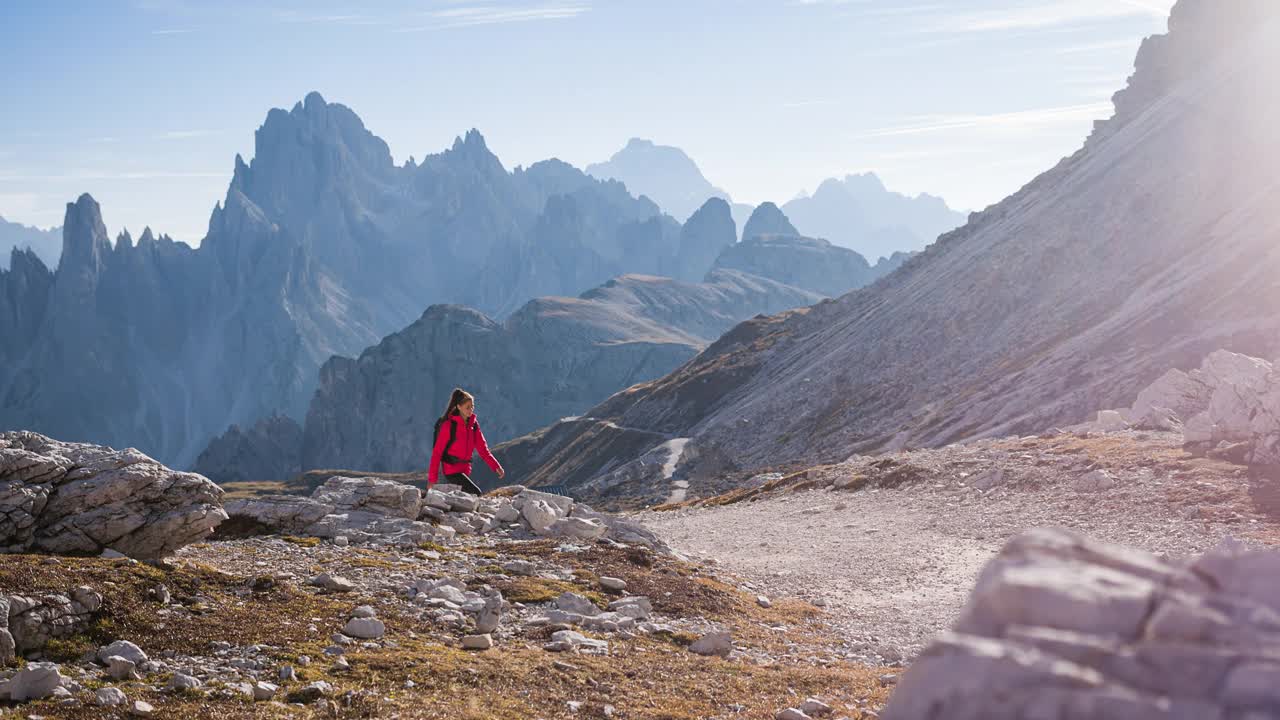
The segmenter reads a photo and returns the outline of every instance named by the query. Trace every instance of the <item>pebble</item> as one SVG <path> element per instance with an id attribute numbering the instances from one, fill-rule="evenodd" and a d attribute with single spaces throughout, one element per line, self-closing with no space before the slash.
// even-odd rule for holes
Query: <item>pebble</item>
<path id="1" fill-rule="evenodd" d="M 478 650 L 486 650 L 492 648 L 494 644 L 491 634 L 481 634 L 477 635 L 469 635 L 462 638 L 462 645 L 465 649 Z"/>
<path id="2" fill-rule="evenodd" d="M 606 576 L 603 576 L 599 578 L 600 585 L 606 590 L 614 592 L 620 592 L 624 591 L 627 585 L 625 581 L 619 578 Z"/>

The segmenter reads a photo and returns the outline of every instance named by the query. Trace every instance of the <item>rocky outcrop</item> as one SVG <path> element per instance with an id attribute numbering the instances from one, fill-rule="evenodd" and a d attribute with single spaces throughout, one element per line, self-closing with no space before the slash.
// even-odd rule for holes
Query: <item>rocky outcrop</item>
<path id="1" fill-rule="evenodd" d="M 294 419 L 284 416 L 274 415 L 258 422 L 246 432 L 236 425 L 231 426 L 224 434 L 213 440 L 197 459 L 194 471 L 221 483 L 292 478 L 301 471 L 302 428 Z"/>
<path id="2" fill-rule="evenodd" d="M 31 432 L 0 432 L 0 552 L 41 552 L 92 555 L 110 549 L 138 558 L 158 558 L 206 537 L 226 516 L 221 506 L 222 490 L 202 476 L 170 470 L 134 449 L 117 451 L 107 447 L 59 442 Z"/>
<path id="3" fill-rule="evenodd" d="M 16 595 L 0 595 L 0 666 L 6 665 L 25 653 L 43 648 L 49 640 L 65 638 L 86 631 L 103 602 L 102 596 L 91 588 L 82 586 L 64 594 L 50 594 L 39 597 Z"/>
<path id="4" fill-rule="evenodd" d="M 1175 564 L 1139 551 L 1094 542 L 1062 531 L 1033 530 L 1012 540 L 981 573 L 967 606 L 952 628 L 917 658 L 900 682 L 883 715 L 886 720 L 997 720 L 1033 717 L 1063 720 L 1186 718 L 1209 720 L 1268 716 L 1280 703 L 1280 607 L 1276 585 L 1280 553 L 1254 550 L 1229 542 L 1188 564 Z"/>
<path id="5" fill-rule="evenodd" d="M 1269 361 L 1220 349 L 1208 355 L 1197 369 L 1186 372 L 1172 368 L 1140 393 L 1131 408 L 1099 412 L 1096 420 L 1071 428 L 1081 430 L 1112 431 L 1130 428 L 1182 431 L 1187 450 L 1202 455 L 1213 455 L 1247 464 L 1280 466 L 1280 375 Z"/>
<path id="6" fill-rule="evenodd" d="M 513 485 L 502 496 L 477 498 L 462 491 L 457 485 L 437 484 L 424 493 L 414 486 L 380 478 L 334 476 L 309 497 L 281 495 L 232 500 L 226 504 L 231 518 L 219 535 L 228 536 L 281 533 L 331 539 L 342 538 L 342 542 L 416 547 L 425 542 L 449 542 L 459 535 L 499 534 L 523 538 L 542 536 L 592 541 L 602 539 L 666 550 L 666 545 L 643 526 L 616 516 L 598 512 L 567 497 Z"/>
<path id="7" fill-rule="evenodd" d="M 702 274 L 697 274 L 699 269 L 713 267 L 717 258 L 726 249 L 734 245 L 737 239 L 737 233 L 729 204 L 722 199 L 714 198 L 708 200 L 688 218 L 681 230 L 680 250 L 670 274 L 674 278 L 690 282 L 702 281 Z"/>
<path id="8" fill-rule="evenodd" d="M 1280 317 L 1269 309 L 1280 304 L 1279 220 L 1268 199 L 1280 193 L 1280 147 L 1272 137 L 1280 118 L 1280 94 L 1268 78 L 1280 59 L 1280 49 L 1270 40 L 1280 5 L 1256 1 L 1226 4 L 1182 0 L 1164 45 L 1190 48 L 1194 59 L 1160 84 L 1160 98 L 1137 109 L 1120 102 L 1113 126 L 1014 195 L 980 213 L 868 288 L 784 317 L 748 321 L 692 360 L 662 379 L 626 391 L 586 412 L 598 421 L 657 435 L 634 455 L 582 456 L 586 434 L 547 433 L 520 454 L 542 460 L 521 478 L 603 474 L 673 437 L 690 438 L 689 449 L 722 452 L 748 472 L 804 461 L 808 465 L 905 447 L 938 446 L 974 438 L 1033 433 L 1082 421 L 1101 408 L 1120 406 L 1172 367 L 1190 367 L 1218 348 L 1269 359 L 1280 355 Z M 1130 87 L 1145 85 L 1141 63 Z"/>

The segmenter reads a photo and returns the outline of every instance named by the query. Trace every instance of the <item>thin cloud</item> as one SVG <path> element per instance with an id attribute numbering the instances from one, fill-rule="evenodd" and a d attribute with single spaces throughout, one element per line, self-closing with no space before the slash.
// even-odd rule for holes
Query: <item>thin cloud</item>
<path id="1" fill-rule="evenodd" d="M 188 34 L 195 31 L 191 29 L 158 29 L 150 31 L 150 34 L 158 36 L 173 35 Z"/>
<path id="2" fill-rule="evenodd" d="M 162 139 L 172 140 L 177 139 L 189 139 L 210 136 L 218 133 L 213 130 L 174 130 L 162 133 L 159 137 Z"/>
<path id="3" fill-rule="evenodd" d="M 589 11 L 591 5 L 584 3 L 565 3 L 563 4 L 549 4 L 527 7 L 489 5 L 458 7 L 434 11 L 426 14 L 436 21 L 431 24 L 412 27 L 400 28 L 397 32 L 411 32 L 429 30 L 539 21 L 573 19 Z"/>
<path id="4" fill-rule="evenodd" d="M 997 9 L 936 14 L 933 18 L 923 23 L 919 29 L 924 32 L 951 33 L 997 32 L 1021 30 L 1038 30 L 1138 17 L 1164 17 L 1168 15 L 1173 0 L 1043 0 L 1031 4 L 1021 3 Z"/>
<path id="5" fill-rule="evenodd" d="M 978 128 L 992 128 L 1011 129 L 1077 121 L 1083 118 L 1096 117 L 1111 110 L 1111 103 L 1099 102 L 1077 105 L 1036 109 L 1006 113 L 953 115 L 934 116 L 918 122 L 876 129 L 853 136 L 861 139 L 935 133 Z"/>
<path id="6" fill-rule="evenodd" d="M 808 100 L 802 100 L 782 103 L 780 107 L 786 109 L 797 109 L 811 107 L 835 105 L 837 101 L 833 99 L 812 99 Z"/>
<path id="7" fill-rule="evenodd" d="M 166 179 L 194 179 L 225 178 L 228 173 L 198 172 L 148 171 L 126 172 L 88 171 L 78 171 L 73 173 L 41 175 L 37 174 L 29 175 L 0 175 L 0 182 L 62 181 L 101 180 L 143 180 Z"/>

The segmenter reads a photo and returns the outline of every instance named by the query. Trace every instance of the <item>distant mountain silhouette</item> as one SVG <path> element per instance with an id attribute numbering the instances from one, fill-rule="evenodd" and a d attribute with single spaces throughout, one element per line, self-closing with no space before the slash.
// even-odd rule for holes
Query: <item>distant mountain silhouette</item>
<path id="1" fill-rule="evenodd" d="M 12 249 L 32 249 L 46 267 L 56 267 L 59 260 L 62 233 L 60 228 L 45 230 L 8 221 L 0 216 L 0 268 L 6 268 Z"/>
<path id="2" fill-rule="evenodd" d="M 709 198 L 719 198 L 731 202 L 735 224 L 741 229 L 752 209 L 750 205 L 733 203 L 728 193 L 710 183 L 692 159 L 682 150 L 677 147 L 658 145 L 647 139 L 631 138 L 623 149 L 614 154 L 608 161 L 587 166 L 585 172 L 593 177 L 620 180 L 634 194 L 647 196 L 667 213 L 683 222 Z"/>
<path id="3" fill-rule="evenodd" d="M 912 252 L 922 250 L 940 235 L 965 223 L 965 215 L 949 208 L 942 198 L 925 194 L 912 197 L 889 191 L 874 173 L 862 173 L 823 181 L 813 195 L 798 197 L 786 203 L 782 208 L 804 234 L 829 240 L 835 244 L 854 249 L 870 259 L 890 256 L 897 251 Z"/>

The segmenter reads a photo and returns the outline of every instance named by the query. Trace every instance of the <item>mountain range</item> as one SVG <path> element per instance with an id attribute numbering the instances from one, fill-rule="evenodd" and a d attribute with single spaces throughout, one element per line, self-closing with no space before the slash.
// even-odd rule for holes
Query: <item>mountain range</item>
<path id="1" fill-rule="evenodd" d="M 1274 129 L 1280 119 L 1280 92 L 1271 80 L 1280 50 L 1271 40 L 1280 22 L 1280 5 L 1259 0 L 1229 4 L 1181 0 L 1172 11 L 1168 32 L 1143 41 L 1128 85 L 1114 96 L 1115 116 L 1098 124 L 1080 150 L 868 287 L 813 307 L 744 322 L 670 375 L 616 395 L 578 418 L 553 425 L 499 448 L 511 472 L 525 483 L 571 483 L 580 495 L 628 502 L 661 500 L 675 481 L 690 483 L 691 493 L 765 469 L 842 460 L 852 454 L 949 443 L 987 436 L 1033 432 L 1083 419 L 1097 408 L 1128 405 L 1132 393 L 1172 367 L 1189 368 L 1218 347 L 1261 357 L 1275 357 L 1280 346 L 1280 320 L 1272 310 L 1280 301 L 1280 216 L 1272 201 L 1280 187 Z"/>
<path id="2" fill-rule="evenodd" d="M 13 249 L 31 249 L 47 267 L 55 267 L 58 262 L 61 245 L 61 227 L 45 230 L 8 221 L 0 216 L 0 269 L 8 268 L 7 263 Z"/>
<path id="3" fill-rule="evenodd" d="M 301 470 L 341 467 L 387 472 L 423 468 L 435 419 L 455 384 L 470 389 L 482 399 L 485 433 L 496 440 L 515 437 L 566 416 L 576 415 L 620 389 L 660 377 L 686 362 L 741 319 L 808 305 L 872 281 L 891 268 L 884 263 L 872 269 L 857 253 L 809 238 L 772 236 L 735 244 L 736 231 L 727 202 L 713 197 L 681 228 L 688 246 L 725 248 L 700 284 L 646 275 L 623 275 L 577 297 L 535 298 L 502 322 L 457 304 L 431 306 L 417 321 L 353 358 L 337 355 L 324 364 L 303 426 L 275 416 L 246 429 L 233 427 L 212 442 L 197 460 L 195 470 L 218 481 L 277 479 Z M 692 234 L 706 235 L 697 243 L 688 240 Z"/>
<path id="4" fill-rule="evenodd" d="M 781 207 L 798 229 L 790 234 L 825 239 L 837 245 L 855 250 L 873 262 L 880 258 L 890 258 L 896 252 L 917 252 L 933 242 L 939 235 L 964 224 L 965 214 L 949 208 L 942 198 L 925 194 L 912 197 L 888 190 L 873 172 L 823 180 L 812 195 L 801 194 Z M 633 138 L 607 161 L 587 166 L 586 172 L 596 178 L 621 180 L 634 192 L 650 198 L 667 213 L 677 218 L 686 218 L 709 197 L 718 197 L 731 203 L 738 228 L 744 228 L 753 206 L 733 202 L 728 193 L 712 184 L 688 155 L 677 147 L 658 145 L 649 140 Z"/>
<path id="5" fill-rule="evenodd" d="M 684 288 L 699 285 L 737 235 L 727 206 L 693 214 L 683 226 L 616 180 L 599 181 L 556 159 L 507 171 L 474 129 L 443 152 L 396 166 L 385 143 L 366 129 L 354 111 L 312 93 L 290 110 L 272 109 L 256 133 L 253 162 L 236 157 L 231 185 L 211 214 L 208 233 L 197 249 L 146 229 L 136 242 L 127 232 L 110 241 L 98 204 L 87 194 L 67 206 L 60 260 L 55 270 L 29 251 L 14 251 L 11 269 L 0 272 L 0 327 L 7 341 L 0 351 L 0 426 L 39 430 L 61 438 L 136 447 L 171 464 L 189 468 L 209 442 L 231 426 L 250 427 L 269 417 L 304 419 L 319 381 L 318 371 L 332 356 L 353 357 L 414 322 L 433 304 L 465 305 L 497 324 L 534 298 L 571 297 L 627 274 L 670 278 Z M 707 310 L 727 326 L 751 314 L 815 299 L 802 270 L 780 288 L 763 270 L 739 288 L 710 290 L 720 304 Z M 640 374 L 618 374 L 618 383 L 663 374 L 702 347 L 687 347 Z M 599 395 L 579 397 L 586 407 L 623 386 L 592 385 Z M 529 429 L 533 414 L 514 413 L 511 428 Z M 866 260 L 846 251 L 839 262 L 861 270 Z M 838 288 L 842 291 L 870 280 L 864 272 Z M 699 333 L 697 344 L 715 339 Z M 635 325 L 622 317 L 617 328 Z M 830 270 L 812 267 L 814 277 Z M 721 286 L 724 275 L 707 281 Z"/>

